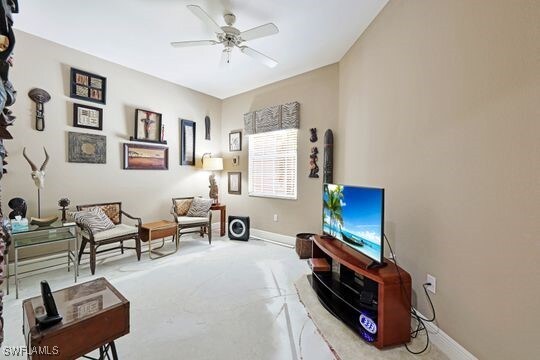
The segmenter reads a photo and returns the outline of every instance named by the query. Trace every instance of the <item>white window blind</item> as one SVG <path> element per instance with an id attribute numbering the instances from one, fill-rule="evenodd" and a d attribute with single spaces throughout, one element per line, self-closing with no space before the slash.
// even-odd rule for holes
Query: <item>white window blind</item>
<path id="1" fill-rule="evenodd" d="M 248 181 L 249 185 L 249 196 L 271 197 L 289 199 L 297 199 L 297 129 L 281 130 L 249 135 L 249 177 Z"/>

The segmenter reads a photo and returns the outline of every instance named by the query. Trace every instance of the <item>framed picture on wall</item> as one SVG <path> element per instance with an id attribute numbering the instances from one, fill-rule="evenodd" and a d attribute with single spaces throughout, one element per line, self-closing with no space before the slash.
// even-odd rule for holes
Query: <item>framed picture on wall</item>
<path id="1" fill-rule="evenodd" d="M 90 73 L 79 69 L 71 68 L 70 75 L 70 97 L 82 100 L 104 104 L 106 104 L 106 78 L 102 76 Z"/>
<path id="2" fill-rule="evenodd" d="M 196 123 L 192 121 L 188 120 L 181 119 L 180 122 L 180 165 L 195 165 L 195 150 L 196 128 Z"/>
<path id="3" fill-rule="evenodd" d="M 241 193 L 241 172 L 228 172 L 228 193 L 231 194 L 236 194 L 240 195 Z"/>
<path id="4" fill-rule="evenodd" d="M 73 132 L 68 132 L 68 162 L 75 163 L 81 163 L 106 164 L 106 136 Z"/>
<path id="5" fill-rule="evenodd" d="M 124 143 L 124 169 L 132 170 L 168 170 L 168 148 L 164 146 L 151 146 L 127 143 Z"/>
<path id="6" fill-rule="evenodd" d="M 86 105 L 74 103 L 73 106 L 73 126 L 83 128 L 97 130 L 103 130 L 103 109 Z"/>
<path id="7" fill-rule="evenodd" d="M 135 135 L 133 140 L 149 141 L 156 142 L 161 142 L 162 116 L 160 113 L 153 112 L 148 110 L 136 109 L 135 112 Z"/>
<path id="8" fill-rule="evenodd" d="M 242 149 L 242 135 L 241 131 L 233 131 L 229 133 L 229 151 L 241 151 Z"/>

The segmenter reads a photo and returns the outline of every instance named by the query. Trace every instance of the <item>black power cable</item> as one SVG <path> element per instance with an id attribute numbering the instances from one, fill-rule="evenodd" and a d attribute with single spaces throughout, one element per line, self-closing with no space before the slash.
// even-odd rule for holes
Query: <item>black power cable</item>
<path id="1" fill-rule="evenodd" d="M 403 293 L 404 293 L 411 311 L 411 315 L 416 321 L 416 329 L 411 331 L 411 338 L 416 338 L 420 332 L 425 331 L 426 337 L 426 344 L 422 350 L 418 351 L 414 351 L 409 348 L 407 344 L 405 344 L 407 351 L 415 355 L 424 353 L 428 349 L 430 342 L 429 333 L 425 324 L 425 322 L 434 322 L 436 318 L 436 314 L 434 306 L 430 297 L 427 291 L 427 286 L 432 285 L 429 283 L 425 283 L 422 285 L 426 296 L 430 305 L 433 316 L 430 319 L 422 317 L 411 304 L 411 294 L 407 294 L 403 282 L 400 269 L 397 263 L 397 260 L 386 234 L 383 234 L 384 238 L 388 246 L 395 266 L 398 273 L 401 288 Z"/>

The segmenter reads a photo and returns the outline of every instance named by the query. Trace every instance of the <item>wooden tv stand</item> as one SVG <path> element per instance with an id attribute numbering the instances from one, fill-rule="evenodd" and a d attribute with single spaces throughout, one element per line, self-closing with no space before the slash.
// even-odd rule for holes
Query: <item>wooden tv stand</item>
<path id="1" fill-rule="evenodd" d="M 367 269 L 369 259 L 338 240 L 315 235 L 313 243 L 312 259 L 326 259 L 330 265 L 330 271 L 312 271 L 311 283 L 321 302 L 327 309 L 351 328 L 358 334 L 362 328 L 359 322 L 360 313 L 371 314 L 377 325 L 376 339 L 372 343 L 378 348 L 399 345 L 410 341 L 410 331 L 411 317 L 410 313 L 411 295 L 411 276 L 404 270 L 399 267 L 399 273 L 394 263 L 386 259 L 388 266 L 372 269 Z M 369 303 L 360 300 L 361 291 L 373 293 L 373 301 Z"/>

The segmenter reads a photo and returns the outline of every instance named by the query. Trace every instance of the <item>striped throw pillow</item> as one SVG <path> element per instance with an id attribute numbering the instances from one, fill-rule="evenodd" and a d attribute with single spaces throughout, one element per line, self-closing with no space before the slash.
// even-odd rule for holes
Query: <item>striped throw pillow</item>
<path id="1" fill-rule="evenodd" d="M 69 215 L 78 223 L 83 224 L 87 226 L 91 229 L 94 234 L 107 230 L 112 229 L 115 227 L 114 223 L 109 219 L 100 207 L 95 207 L 85 211 L 71 212 Z"/>
<path id="2" fill-rule="evenodd" d="M 194 198 L 190 207 L 187 213 L 188 218 L 189 217 L 207 217 L 211 206 L 212 206 L 213 201 L 212 199 Z"/>

